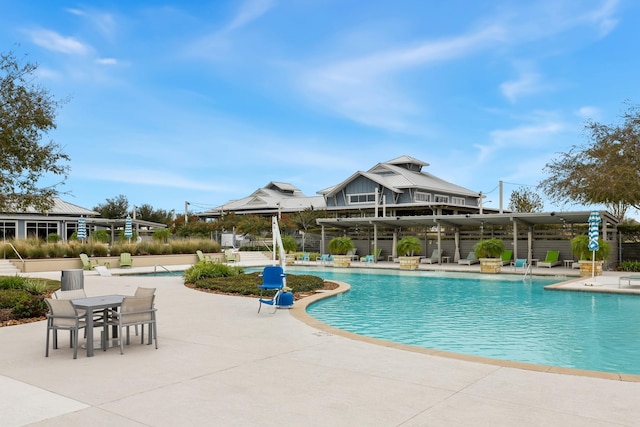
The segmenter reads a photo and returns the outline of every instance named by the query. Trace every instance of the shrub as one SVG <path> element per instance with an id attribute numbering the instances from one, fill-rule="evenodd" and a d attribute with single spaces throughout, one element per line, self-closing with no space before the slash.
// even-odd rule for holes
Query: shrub
<path id="1" fill-rule="evenodd" d="M 282 237 L 282 243 L 284 251 L 287 253 L 295 252 L 297 247 L 297 243 L 295 238 L 292 236 L 286 236 Z"/>
<path id="2" fill-rule="evenodd" d="M 229 277 L 241 274 L 243 271 L 241 267 L 230 266 L 223 264 L 202 261 L 187 269 L 184 274 L 185 282 L 193 284 L 202 279 L 208 278 Z"/>
<path id="3" fill-rule="evenodd" d="M 640 272 L 640 261 L 625 261 L 618 264 L 617 269 L 619 271 L 636 272 Z"/>
<path id="4" fill-rule="evenodd" d="M 25 284 L 30 280 L 28 278 L 16 275 L 14 276 L 10 276 L 0 277 L 0 289 L 6 290 L 11 289 L 24 289 Z"/>
<path id="5" fill-rule="evenodd" d="M 108 231 L 106 230 L 101 229 L 94 231 L 91 235 L 91 240 L 96 243 L 109 243 L 110 239 L 110 235 Z"/>
<path id="6" fill-rule="evenodd" d="M 3 290 L 0 294 L 0 308 L 13 308 L 20 301 L 26 298 L 29 298 L 30 294 L 23 289 L 11 289 L 7 290 Z"/>
<path id="7" fill-rule="evenodd" d="M 34 296 L 30 296 L 26 298 L 21 298 L 15 305 L 12 310 L 12 314 L 20 318 L 25 318 L 40 317 L 46 315 L 48 308 L 45 301 L 42 297 Z"/>
<path id="8" fill-rule="evenodd" d="M 158 241 L 164 243 L 166 243 L 171 236 L 171 231 L 167 228 L 159 228 L 161 229 L 156 229 L 153 233 L 152 238 L 154 241 Z"/>
<path id="9" fill-rule="evenodd" d="M 505 248 L 504 243 L 500 239 L 494 238 L 484 239 L 478 242 L 474 247 L 474 251 L 476 258 L 495 258 L 500 257 L 503 252 Z"/>
<path id="10" fill-rule="evenodd" d="M 56 243 L 60 241 L 61 239 L 60 235 L 59 235 L 55 233 L 51 233 L 47 235 L 46 241 L 49 243 Z"/>
<path id="11" fill-rule="evenodd" d="M 399 255 L 404 256 L 413 256 L 421 253 L 422 245 L 420 241 L 417 237 L 412 236 L 408 236 L 403 238 L 397 243 L 396 248 Z"/>
<path id="12" fill-rule="evenodd" d="M 48 287 L 46 282 L 41 280 L 29 279 L 23 284 L 23 289 L 30 293 L 32 295 L 44 295 L 47 291 Z"/>
<path id="13" fill-rule="evenodd" d="M 207 278 L 199 280 L 194 284 L 198 288 L 213 290 L 220 292 L 242 295 L 261 295 L 261 290 L 257 287 L 263 282 L 258 273 L 244 274 L 228 277 Z M 309 275 L 287 275 L 286 281 L 288 286 L 294 293 L 299 292 L 311 292 L 317 289 L 322 289 L 324 286 L 324 280 L 320 277 Z"/>
<path id="14" fill-rule="evenodd" d="M 328 245 L 329 250 L 331 254 L 338 255 L 346 255 L 348 252 L 354 250 L 355 246 L 351 238 L 344 236 L 346 237 L 336 237 L 331 240 Z"/>

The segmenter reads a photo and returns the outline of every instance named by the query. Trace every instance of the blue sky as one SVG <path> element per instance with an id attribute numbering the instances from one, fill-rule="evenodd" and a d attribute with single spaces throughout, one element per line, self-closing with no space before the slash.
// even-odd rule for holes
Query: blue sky
<path id="1" fill-rule="evenodd" d="M 505 205 L 511 192 L 523 185 L 537 185 L 543 177 L 543 166 L 573 145 L 588 142 L 582 129 L 587 119 L 614 124 L 626 108 L 623 102 L 640 103 L 640 87 L 637 83 L 640 6 L 635 0 L 441 1 L 405 0 L 220 0 L 115 1 L 4 0 L 0 20 L 1 51 L 12 50 L 39 64 L 38 81 L 59 98 L 69 98 L 58 114 L 58 128 L 50 135 L 73 160 L 63 199 L 90 208 L 122 193 L 133 204 L 183 212 L 185 200 L 198 212 L 246 196 L 271 181 L 289 182 L 310 196 L 376 164 L 405 154 L 429 163 L 428 172 L 469 189 L 487 194 L 486 205 L 498 207 L 498 182 L 503 180 Z M 568 210 L 576 207 L 545 205 L 548 210 Z"/>

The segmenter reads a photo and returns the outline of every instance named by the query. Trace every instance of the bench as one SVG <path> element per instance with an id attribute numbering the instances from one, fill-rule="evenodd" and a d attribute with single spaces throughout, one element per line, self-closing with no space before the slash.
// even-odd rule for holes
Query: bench
<path id="1" fill-rule="evenodd" d="M 619 277 L 619 289 L 621 286 L 622 282 L 626 280 L 627 282 L 627 286 L 631 286 L 631 282 L 634 281 L 640 281 L 640 275 L 631 275 L 627 276 L 623 276 Z"/>

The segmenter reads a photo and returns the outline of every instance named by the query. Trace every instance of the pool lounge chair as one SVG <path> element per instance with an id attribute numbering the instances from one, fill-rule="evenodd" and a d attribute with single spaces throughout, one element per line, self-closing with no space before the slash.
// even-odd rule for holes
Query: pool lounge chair
<path id="1" fill-rule="evenodd" d="M 470 265 L 474 264 L 479 263 L 479 261 L 476 257 L 474 252 L 472 251 L 468 254 L 466 259 L 460 259 L 457 264 L 464 265 Z"/>
<path id="2" fill-rule="evenodd" d="M 544 260 L 538 261 L 537 266 L 538 267 L 544 267 L 551 268 L 555 266 L 561 265 L 562 263 L 559 259 L 559 251 L 547 251 L 546 256 Z"/>
<path id="3" fill-rule="evenodd" d="M 507 265 L 512 263 L 513 250 L 504 250 L 502 254 L 502 265 Z"/>
<path id="4" fill-rule="evenodd" d="M 89 258 L 87 254 L 83 253 L 82 252 L 79 256 L 83 265 L 83 269 L 86 270 L 90 270 L 94 269 L 94 267 L 99 265 L 97 262 L 93 263 Z"/>
<path id="5" fill-rule="evenodd" d="M 430 258 L 423 258 L 419 261 L 422 263 L 430 264 L 439 263 L 441 255 L 440 254 L 438 249 L 434 249 Z"/>

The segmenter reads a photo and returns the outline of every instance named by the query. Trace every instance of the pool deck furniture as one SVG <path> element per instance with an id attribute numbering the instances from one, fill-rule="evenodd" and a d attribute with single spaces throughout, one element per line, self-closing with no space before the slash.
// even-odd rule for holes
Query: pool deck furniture
<path id="1" fill-rule="evenodd" d="M 87 314 L 86 323 L 86 334 L 87 344 L 86 342 L 87 357 L 91 357 L 94 356 L 94 349 L 93 332 L 94 324 L 93 317 L 95 312 L 101 310 L 107 311 L 111 308 L 117 308 L 121 305 L 125 295 L 107 295 L 103 296 L 99 296 L 74 299 L 70 301 L 76 309 L 85 309 Z M 101 342 L 101 349 L 105 344 L 104 340 L 106 337 L 106 333 L 105 333 Z"/>
<path id="2" fill-rule="evenodd" d="M 623 280 L 627 282 L 627 286 L 631 286 L 631 281 L 636 281 L 640 282 L 640 274 L 636 274 L 638 275 L 633 275 L 623 276 L 619 277 L 618 282 L 618 287 L 620 288 L 622 284 Z"/>
<path id="3" fill-rule="evenodd" d="M 469 265 L 476 264 L 480 262 L 476 257 L 474 252 L 472 250 L 471 253 L 470 251 L 465 259 L 460 259 L 458 262 L 459 265 Z"/>
<path id="4" fill-rule="evenodd" d="M 440 259 L 441 255 L 438 249 L 434 249 L 430 258 L 422 258 L 419 263 L 426 264 L 435 264 L 440 263 Z"/>
<path id="5" fill-rule="evenodd" d="M 538 261 L 536 266 L 538 267 L 542 267 L 551 268 L 555 266 L 561 265 L 562 263 L 559 259 L 559 251 L 552 250 L 547 252 L 544 260 L 542 260 Z"/>

